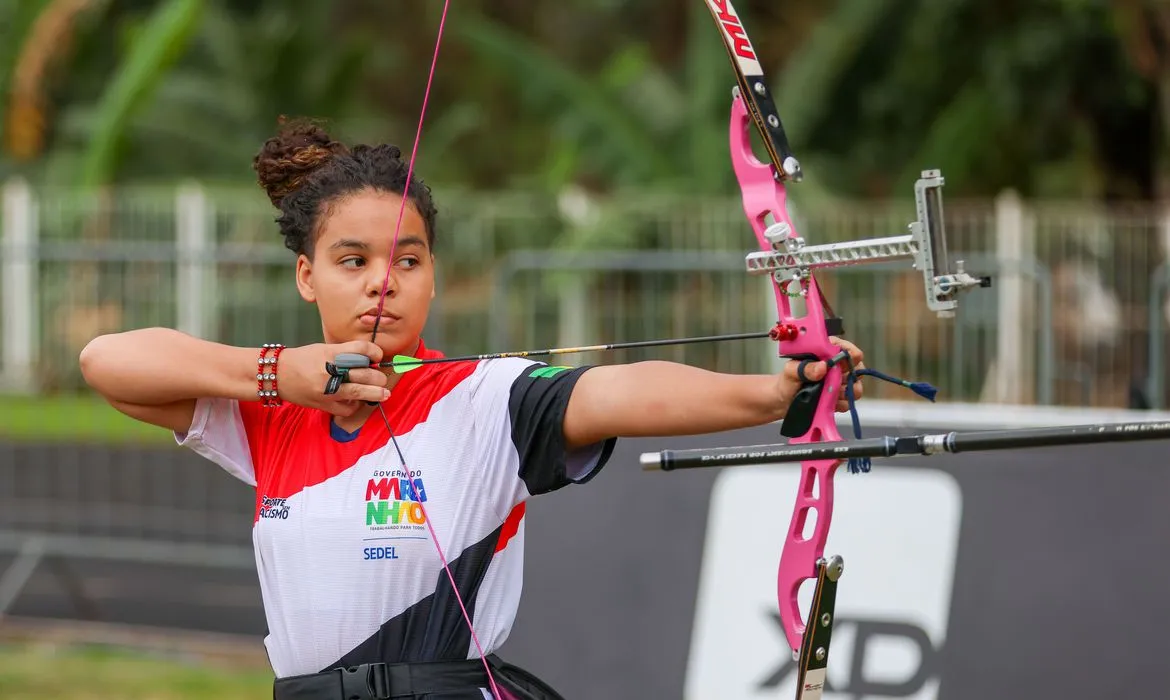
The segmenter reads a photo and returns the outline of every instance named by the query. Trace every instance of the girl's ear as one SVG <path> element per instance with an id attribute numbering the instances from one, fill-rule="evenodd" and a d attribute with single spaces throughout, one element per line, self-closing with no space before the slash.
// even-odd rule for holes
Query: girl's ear
<path id="1" fill-rule="evenodd" d="M 295 272 L 296 282 L 299 294 L 305 302 L 313 303 L 317 300 L 313 284 L 312 269 L 312 264 L 306 255 L 302 254 L 297 257 Z"/>

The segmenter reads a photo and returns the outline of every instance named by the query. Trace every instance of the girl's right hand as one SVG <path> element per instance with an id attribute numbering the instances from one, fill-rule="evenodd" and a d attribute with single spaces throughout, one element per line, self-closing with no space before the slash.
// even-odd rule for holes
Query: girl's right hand
<path id="1" fill-rule="evenodd" d="M 383 358 L 383 350 L 377 345 L 367 341 L 352 341 L 339 344 L 316 344 L 284 349 L 280 355 L 277 370 L 278 393 L 281 399 L 303 406 L 323 410 L 337 416 L 351 417 L 367 402 L 382 402 L 391 395 L 387 388 L 389 376 L 375 366 Z M 373 367 L 349 370 L 348 379 L 334 394 L 325 394 L 325 388 L 331 377 L 326 369 L 326 363 L 332 363 L 339 354 L 356 353 L 370 358 Z"/>

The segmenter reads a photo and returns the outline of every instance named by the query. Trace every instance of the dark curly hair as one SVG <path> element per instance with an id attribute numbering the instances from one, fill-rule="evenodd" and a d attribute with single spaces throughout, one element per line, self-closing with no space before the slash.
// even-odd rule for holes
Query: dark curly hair
<path id="1" fill-rule="evenodd" d="M 402 157 L 402 151 L 396 146 L 386 144 L 374 146 L 356 145 L 351 149 L 334 139 L 319 125 L 305 120 L 288 120 L 282 116 L 280 133 L 267 140 L 253 161 L 259 184 L 265 189 L 271 202 L 280 212 L 277 222 L 288 249 L 310 257 L 321 217 L 332 203 L 345 196 L 368 189 L 403 195 L 404 191 L 426 225 L 428 244 L 434 246 L 436 210 L 429 187 L 414 173 L 407 189 L 408 164 Z"/>

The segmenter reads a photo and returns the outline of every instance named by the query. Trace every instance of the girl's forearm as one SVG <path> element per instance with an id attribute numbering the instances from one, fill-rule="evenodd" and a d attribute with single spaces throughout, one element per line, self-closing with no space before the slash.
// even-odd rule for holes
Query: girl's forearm
<path id="1" fill-rule="evenodd" d="M 256 400 L 256 372 L 258 353 L 257 349 L 233 347 L 204 340 L 167 328 L 148 328 L 96 337 L 84 348 L 80 356 L 80 366 L 87 383 L 108 399 L 123 403 L 147 406 L 211 396 L 250 400 Z"/>
<path id="2" fill-rule="evenodd" d="M 566 417 L 566 433 L 574 441 L 583 444 L 610 436 L 627 437 L 690 435 L 737 429 L 766 424 L 783 418 L 791 397 L 780 397 L 780 384 L 776 375 L 734 375 L 717 373 L 671 362 L 649 361 L 624 365 L 595 367 L 581 376 L 570 404 L 570 415 Z"/>

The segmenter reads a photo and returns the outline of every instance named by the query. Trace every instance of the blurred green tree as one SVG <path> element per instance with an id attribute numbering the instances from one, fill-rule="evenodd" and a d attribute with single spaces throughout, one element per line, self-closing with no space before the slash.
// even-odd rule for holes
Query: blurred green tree
<path id="1" fill-rule="evenodd" d="M 810 179 L 804 191 L 883 196 L 903 189 L 925 165 L 943 167 L 956 194 L 988 195 L 1012 186 L 1026 195 L 1143 199 L 1162 189 L 1170 84 L 1166 53 L 1170 10 L 1157 0 L 834 0 L 813 4 L 742 0 L 739 7 L 775 84 L 782 113 Z M 194 177 L 240 181 L 250 178 L 249 158 L 283 113 L 329 118 L 347 138 L 390 140 L 410 147 L 440 3 L 425 3 L 409 13 L 393 2 L 293 0 L 29 0 L 0 7 L 0 86 L 5 96 L 2 174 L 18 168 L 49 180 L 97 182 Z M 491 0 L 464 0 L 452 7 L 419 165 L 435 180 L 491 190 L 514 185 L 556 192 L 571 185 L 593 192 L 629 187 L 723 193 L 734 191 L 726 156 L 726 118 L 730 73 L 710 20 L 700 2 L 665 6 L 645 0 L 572 0 L 537 4 Z"/>

